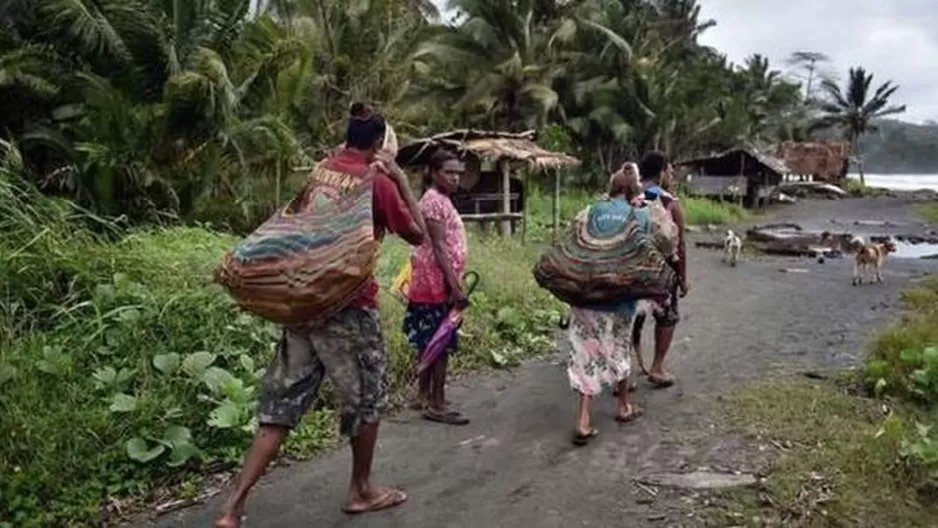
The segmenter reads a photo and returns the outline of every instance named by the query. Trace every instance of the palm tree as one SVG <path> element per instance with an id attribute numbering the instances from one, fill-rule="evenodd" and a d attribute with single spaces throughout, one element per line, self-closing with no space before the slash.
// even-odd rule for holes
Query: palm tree
<path id="1" fill-rule="evenodd" d="M 450 6 L 466 18 L 459 26 L 449 28 L 421 46 L 415 57 L 424 63 L 422 67 L 427 74 L 422 87 L 416 87 L 411 96 L 424 102 L 433 97 L 445 107 L 450 106 L 457 114 L 485 123 L 491 127 L 513 130 L 544 123 L 548 114 L 558 104 L 558 96 L 551 85 L 564 71 L 548 56 L 547 47 L 550 40 L 549 28 L 535 24 L 538 2 L 527 0 L 516 2 L 505 0 L 454 0 Z M 449 74 L 443 80 L 439 76 L 440 72 Z"/>
<path id="2" fill-rule="evenodd" d="M 890 105 L 889 100 L 899 87 L 888 81 L 880 85 L 871 93 L 870 89 L 873 79 L 873 73 L 868 73 L 862 66 L 849 69 L 848 81 L 844 91 L 831 80 L 823 80 L 821 86 L 826 98 L 816 102 L 823 115 L 814 124 L 812 128 L 816 130 L 838 128 L 848 140 L 857 159 L 861 184 L 865 185 L 859 140 L 862 135 L 877 130 L 875 120 L 888 116 L 906 112 L 906 105 Z"/>

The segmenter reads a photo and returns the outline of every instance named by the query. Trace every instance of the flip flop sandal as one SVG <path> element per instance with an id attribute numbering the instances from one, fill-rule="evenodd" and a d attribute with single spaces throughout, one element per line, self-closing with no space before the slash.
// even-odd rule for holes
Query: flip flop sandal
<path id="1" fill-rule="evenodd" d="M 593 428 L 588 434 L 583 434 L 578 431 L 574 431 L 572 441 L 575 446 L 585 446 L 590 443 L 591 440 L 597 436 L 598 436 L 599 432 L 597 429 Z"/>
<path id="2" fill-rule="evenodd" d="M 453 411 L 454 412 L 439 413 L 428 411 L 423 414 L 423 416 L 426 420 L 449 425 L 455 425 L 460 426 L 469 424 L 470 420 L 462 415 L 461 413 Z"/>
<path id="3" fill-rule="evenodd" d="M 408 499 L 407 495 L 403 491 L 395 489 L 391 489 L 384 495 L 375 502 L 362 508 L 343 508 L 343 512 L 349 515 L 358 515 L 366 513 L 376 512 L 392 508 L 403 504 Z"/>
<path id="4" fill-rule="evenodd" d="M 616 422 L 621 424 L 625 424 L 633 421 L 637 419 L 642 416 L 644 412 L 642 408 L 641 408 L 636 405 L 630 404 L 629 407 L 629 413 L 623 416 L 618 414 L 615 418 Z"/>
<path id="5" fill-rule="evenodd" d="M 672 378 L 657 378 L 650 375 L 648 377 L 649 382 L 653 385 L 654 388 L 659 389 L 667 388 L 673 386 L 676 381 Z"/>

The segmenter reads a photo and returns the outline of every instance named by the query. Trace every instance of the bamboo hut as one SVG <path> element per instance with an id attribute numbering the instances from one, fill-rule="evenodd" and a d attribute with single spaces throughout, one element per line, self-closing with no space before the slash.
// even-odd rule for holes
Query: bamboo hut
<path id="1" fill-rule="evenodd" d="M 484 228 L 490 222 L 499 222 L 501 236 L 510 236 L 520 221 L 523 241 L 526 230 L 526 179 L 533 173 L 553 172 L 554 183 L 553 204 L 553 228 L 556 234 L 559 222 L 560 168 L 579 165 L 579 160 L 567 154 L 549 151 L 536 144 L 534 130 L 518 133 L 463 129 L 414 140 L 401 146 L 396 159 L 402 167 L 411 168 L 425 165 L 433 152 L 440 148 L 451 150 L 467 161 L 467 171 L 453 200 L 462 218 L 466 221 L 480 223 Z"/>
<path id="2" fill-rule="evenodd" d="M 789 171 L 782 160 L 751 149 L 740 147 L 715 154 L 679 161 L 675 165 L 684 169 L 687 173 L 683 180 L 685 185 L 691 194 L 701 196 L 727 198 L 750 207 L 767 204 L 769 198 Z"/>

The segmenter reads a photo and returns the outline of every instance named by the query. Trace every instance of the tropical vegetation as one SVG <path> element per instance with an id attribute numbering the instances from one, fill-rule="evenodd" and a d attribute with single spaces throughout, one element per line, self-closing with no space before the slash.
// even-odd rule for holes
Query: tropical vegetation
<path id="1" fill-rule="evenodd" d="M 780 139 L 803 138 L 812 117 L 799 86 L 757 54 L 737 66 L 719 51 L 699 44 L 698 37 L 716 22 L 702 19 L 696 0 L 587 0 L 575 2 L 520 0 L 452 0 L 443 15 L 427 0 L 368 0 L 328 3 L 317 0 L 156 2 L 151 0 L 21 0 L 0 14 L 0 133 L 22 156 L 5 158 L 45 193 L 66 197 L 98 214 L 139 222 L 213 220 L 242 231 L 252 225 L 298 183 L 292 169 L 334 147 L 341 139 L 343 116 L 350 101 L 362 99 L 376 104 L 406 137 L 466 126 L 514 130 L 555 128 L 568 148 L 587 162 L 573 183 L 592 184 L 609 164 L 656 147 L 680 156 L 746 143 L 769 145 Z M 888 83 L 868 96 L 870 74 L 859 69 L 842 96 L 828 80 L 821 83 L 828 99 L 822 123 L 840 126 L 852 141 L 870 128 L 870 120 L 897 110 L 887 104 L 896 87 Z"/>
<path id="2" fill-rule="evenodd" d="M 757 54 L 736 65 L 697 38 L 716 22 L 702 19 L 696 0 L 453 0 L 442 12 L 429 0 L 162 0 L 13 0 L 0 6 L 0 429 L 5 435 L 0 454 L 0 526 L 96 525 L 118 508 L 118 497 L 154 498 L 155 491 L 173 485 L 183 495 L 194 492 L 193 476 L 234 465 L 252 432 L 251 408 L 272 339 L 270 327 L 241 313 L 209 278 L 221 252 L 295 191 L 304 176 L 293 171 L 340 144 L 348 103 L 359 99 L 377 105 L 403 136 L 417 136 L 455 127 L 538 129 L 545 145 L 577 154 L 585 164 L 564 176 L 566 212 L 595 193 L 608 167 L 655 147 L 679 156 L 746 144 L 765 147 L 781 139 L 805 139 L 818 116 L 854 140 L 865 131 L 820 113 L 815 98 Z M 472 236 L 473 264 L 485 277 L 465 329 L 483 346 L 459 359 L 461 367 L 502 366 L 543 350 L 560 307 L 533 283 L 529 272 L 537 248 Z M 383 304 L 396 395 L 407 386 L 410 354 L 399 333 L 401 308 L 388 296 Z M 300 428 L 288 448 L 291 454 L 305 455 L 329 443 L 331 416 L 325 405 Z M 687 202 L 694 222 L 716 223 L 740 219 L 740 210 L 700 200 Z M 387 285 L 407 252 L 392 243 L 383 254 L 379 276 Z M 873 118 L 890 107 L 862 105 Z M 544 236 L 535 211 L 532 235 Z M 889 88 L 871 100 L 888 100 L 895 90 Z"/>

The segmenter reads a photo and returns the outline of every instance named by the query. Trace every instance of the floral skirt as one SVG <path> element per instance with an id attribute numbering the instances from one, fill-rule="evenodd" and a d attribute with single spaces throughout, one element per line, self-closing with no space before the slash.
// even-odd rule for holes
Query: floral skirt
<path id="1" fill-rule="evenodd" d="M 612 313 L 571 307 L 569 328 L 561 334 L 559 347 L 568 354 L 568 376 L 572 390 L 584 395 L 594 396 L 628 378 L 630 372 L 631 338 L 630 334 L 632 318 Z"/>
<path id="2" fill-rule="evenodd" d="M 403 322 L 403 331 L 415 353 L 421 354 L 443 321 L 449 315 L 449 309 L 447 305 L 442 303 L 438 304 L 410 303 L 407 307 Z M 451 340 L 445 348 L 445 352 L 450 355 L 458 351 L 458 332 L 454 332 Z"/>

